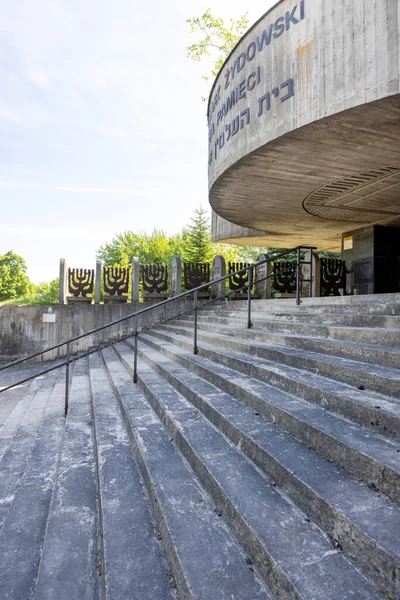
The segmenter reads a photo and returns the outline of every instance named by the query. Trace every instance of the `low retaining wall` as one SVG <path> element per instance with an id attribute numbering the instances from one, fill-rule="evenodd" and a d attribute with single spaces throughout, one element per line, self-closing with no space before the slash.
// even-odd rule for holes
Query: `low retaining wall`
<path id="1" fill-rule="evenodd" d="M 146 308 L 149 304 L 137 303 L 130 304 L 86 305 L 55 305 L 51 307 L 51 313 L 48 306 L 18 306 L 12 305 L 0 307 L 0 361 L 9 362 L 46 349 L 50 347 L 129 315 L 140 309 Z M 72 344 L 71 352 L 84 351 L 103 342 L 118 339 L 122 336 L 133 332 L 134 319 L 128 320 L 86 337 Z M 139 327 L 146 327 L 175 317 L 191 306 L 191 300 L 181 300 L 159 306 L 139 316 Z M 55 351 L 49 352 L 37 359 L 49 361 L 66 355 L 66 346 Z"/>

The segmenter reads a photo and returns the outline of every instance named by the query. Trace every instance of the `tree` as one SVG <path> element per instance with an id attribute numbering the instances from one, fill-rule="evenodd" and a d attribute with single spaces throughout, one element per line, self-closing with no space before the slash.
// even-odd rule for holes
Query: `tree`
<path id="1" fill-rule="evenodd" d="M 215 249 L 211 241 L 211 228 L 207 212 L 201 207 L 195 210 L 195 216 L 191 219 L 192 223 L 188 229 L 188 235 L 183 245 L 183 254 L 182 259 L 186 262 L 204 263 L 212 261 L 216 253 Z"/>
<path id="2" fill-rule="evenodd" d="M 212 16 L 210 9 L 207 9 L 201 17 L 194 17 L 186 20 L 189 25 L 192 33 L 201 33 L 201 38 L 195 43 L 186 48 L 188 57 L 196 61 L 200 61 L 209 56 L 213 56 L 214 60 L 214 64 L 211 70 L 211 76 L 216 77 L 229 53 L 240 39 L 248 27 L 249 20 L 246 13 L 237 20 L 231 19 L 227 26 L 222 18 L 216 18 Z M 209 75 L 204 75 L 203 78 L 208 84 L 209 79 Z M 205 96 L 202 100 L 208 100 Z"/>
<path id="3" fill-rule="evenodd" d="M 0 255 L 0 301 L 8 300 L 30 295 L 34 289 L 26 273 L 27 267 L 23 258 L 10 250 L 10 251 L 3 255 Z"/>
<path id="4" fill-rule="evenodd" d="M 131 263 L 132 257 L 137 256 L 141 264 L 169 264 L 174 254 L 181 254 L 185 237 L 187 237 L 187 232 L 185 231 L 168 237 L 163 231 L 154 229 L 151 234 L 141 233 L 136 233 L 129 231 L 116 235 L 111 242 L 100 247 L 96 254 L 104 262 L 105 266 L 115 266 L 113 265 L 127 266 Z"/>
<path id="5" fill-rule="evenodd" d="M 35 296 L 34 300 L 38 301 L 44 304 L 53 304 L 58 302 L 59 298 L 59 277 L 49 282 L 43 282 L 35 286 Z"/>

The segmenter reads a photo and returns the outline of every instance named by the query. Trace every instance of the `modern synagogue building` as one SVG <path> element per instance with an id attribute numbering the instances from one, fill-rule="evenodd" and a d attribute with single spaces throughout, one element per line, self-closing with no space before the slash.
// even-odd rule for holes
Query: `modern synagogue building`
<path id="1" fill-rule="evenodd" d="M 209 198 L 213 211 L 213 240 L 226 242 L 288 248 L 302 244 L 315 246 L 320 250 L 341 250 L 351 269 L 349 293 L 375 293 L 400 291 L 400 104 L 399 84 L 400 44 L 399 38 L 400 6 L 399 0 L 280 0 L 249 29 L 228 57 L 213 86 L 208 105 L 209 140 Z"/>

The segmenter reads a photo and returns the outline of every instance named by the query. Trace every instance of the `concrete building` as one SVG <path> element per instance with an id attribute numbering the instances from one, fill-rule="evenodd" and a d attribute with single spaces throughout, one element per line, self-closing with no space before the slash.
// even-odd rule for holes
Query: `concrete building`
<path id="1" fill-rule="evenodd" d="M 400 290 L 400 149 L 399 38 L 400 4 L 396 0 L 281 0 L 252 26 L 229 55 L 212 88 L 208 108 L 209 134 L 209 198 L 213 211 L 213 240 L 288 248 L 301 244 L 317 246 L 321 250 L 341 250 L 351 266 L 350 291 L 356 293 L 396 292 Z"/>

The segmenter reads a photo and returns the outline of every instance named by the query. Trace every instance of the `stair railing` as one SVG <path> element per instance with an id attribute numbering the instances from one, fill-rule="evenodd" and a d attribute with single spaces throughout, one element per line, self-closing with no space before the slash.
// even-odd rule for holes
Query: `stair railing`
<path id="1" fill-rule="evenodd" d="M 70 381 L 70 365 L 75 362 L 100 350 L 113 345 L 130 337 L 134 336 L 134 364 L 133 383 L 138 383 L 137 361 L 138 353 L 138 336 L 141 331 L 155 325 L 139 329 L 139 317 L 143 314 L 177 300 L 188 299 L 193 295 L 193 305 L 180 313 L 163 321 L 167 321 L 194 312 L 194 329 L 193 350 L 194 354 L 198 354 L 197 336 L 198 324 L 198 311 L 211 303 L 218 301 L 225 301 L 232 294 L 242 291 L 247 291 L 247 328 L 252 328 L 251 318 L 253 277 L 254 269 L 262 265 L 266 265 L 295 252 L 296 252 L 296 305 L 301 305 L 301 266 L 307 263 L 310 267 L 310 278 L 302 280 L 309 283 L 309 296 L 312 297 L 312 251 L 317 248 L 308 246 L 299 246 L 245 267 L 239 270 L 208 282 L 197 287 L 140 310 L 82 334 L 71 338 L 65 341 L 4 365 L 0 366 L 0 371 L 10 368 L 66 346 L 65 360 L 57 360 L 56 364 L 39 372 L 0 389 L 0 393 L 5 392 L 20 385 L 65 366 L 66 368 L 64 413 L 67 417 L 69 403 Z M 73 343 L 84 338 L 126 321 L 133 319 L 133 332 L 126 335 L 119 336 L 117 340 L 99 343 L 95 348 L 82 352 L 75 356 L 71 355 L 71 347 Z M 240 288 L 220 295 L 200 303 L 198 293 L 209 288 L 213 290 L 213 286 L 234 276 L 244 274 L 248 271 L 248 279 L 246 284 Z M 301 250 L 310 251 L 310 260 L 306 261 L 301 258 Z M 264 277 L 257 279 L 257 284 L 273 277 L 272 273 Z"/>

